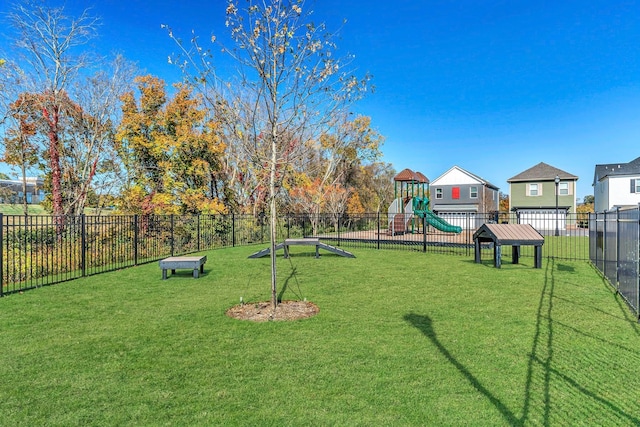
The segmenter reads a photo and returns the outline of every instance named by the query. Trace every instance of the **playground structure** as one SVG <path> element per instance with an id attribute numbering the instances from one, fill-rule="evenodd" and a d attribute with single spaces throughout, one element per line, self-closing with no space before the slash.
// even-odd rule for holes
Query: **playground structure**
<path id="1" fill-rule="evenodd" d="M 440 231 L 452 233 L 460 233 L 463 228 L 451 224 L 439 217 L 429 209 L 429 199 L 427 196 L 429 181 L 427 177 L 419 172 L 414 172 L 409 169 L 403 169 L 394 179 L 394 200 L 388 210 L 388 230 L 391 235 L 403 234 L 408 232 L 413 233 L 420 232 L 421 224 L 431 226 Z M 422 233 L 427 232 L 423 228 Z"/>

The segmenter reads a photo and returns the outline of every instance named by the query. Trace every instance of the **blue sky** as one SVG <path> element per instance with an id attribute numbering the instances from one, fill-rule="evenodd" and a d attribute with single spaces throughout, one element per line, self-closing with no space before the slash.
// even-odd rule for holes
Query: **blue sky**
<path id="1" fill-rule="evenodd" d="M 595 164 L 628 162 L 640 156 L 640 3 L 632 0 L 567 0 L 559 1 L 489 0 L 370 1 L 307 0 L 307 8 L 313 8 L 316 22 L 326 22 L 330 29 L 338 28 L 346 18 L 337 43 L 341 52 L 355 54 L 354 65 L 360 73 L 371 72 L 376 91 L 354 107 L 355 112 L 371 116 L 373 126 L 386 137 L 383 160 L 392 163 L 397 172 L 407 167 L 435 179 L 455 164 L 485 178 L 508 193 L 507 179 L 542 161 L 579 177 L 577 195 L 580 200 L 593 191 L 591 186 Z M 121 53 L 147 71 L 173 83 L 181 77 L 176 69 L 167 63 L 167 56 L 177 50 L 159 24 L 168 24 L 187 40 L 193 30 L 204 39 L 225 34 L 224 19 L 225 0 L 183 1 L 94 0 L 92 12 L 102 18 L 99 39 L 93 41 L 96 51 Z M 79 0 L 66 0 L 67 11 L 74 14 L 90 3 Z M 220 70 L 230 69 L 222 54 L 216 56 Z M 7 2 L 1 2 L 0 12 L 7 11 Z"/>

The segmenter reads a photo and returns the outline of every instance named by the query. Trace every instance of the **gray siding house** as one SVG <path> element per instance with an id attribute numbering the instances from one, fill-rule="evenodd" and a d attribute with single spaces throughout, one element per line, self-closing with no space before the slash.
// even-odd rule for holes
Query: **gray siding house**
<path id="1" fill-rule="evenodd" d="M 430 183 L 430 193 L 431 209 L 441 217 L 452 224 L 467 228 L 475 229 L 485 222 L 485 216 L 478 216 L 477 213 L 490 213 L 499 211 L 499 188 L 478 176 L 457 166 L 453 167 Z"/>

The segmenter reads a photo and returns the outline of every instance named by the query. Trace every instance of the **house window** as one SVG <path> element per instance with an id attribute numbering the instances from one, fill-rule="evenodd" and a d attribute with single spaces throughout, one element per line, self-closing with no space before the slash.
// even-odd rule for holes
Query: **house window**
<path id="1" fill-rule="evenodd" d="M 541 195 L 540 186 L 539 184 L 535 183 L 536 184 L 532 183 L 527 185 L 528 190 L 527 195 L 530 196 L 537 196 Z"/>
<path id="2" fill-rule="evenodd" d="M 452 190 L 452 199 L 459 199 L 460 197 L 460 188 L 458 187 L 453 187 Z"/>
<path id="3" fill-rule="evenodd" d="M 436 188 L 436 199 L 442 199 L 443 197 L 443 192 L 442 188 Z"/>
<path id="4" fill-rule="evenodd" d="M 631 193 L 640 193 L 640 179 L 631 179 Z"/>
<path id="5" fill-rule="evenodd" d="M 470 189 L 470 197 L 473 198 L 477 198 L 478 196 L 478 187 L 476 186 L 471 186 Z"/>
<path id="6" fill-rule="evenodd" d="M 560 182 L 558 187 L 559 195 L 569 195 L 569 183 L 565 182 Z"/>

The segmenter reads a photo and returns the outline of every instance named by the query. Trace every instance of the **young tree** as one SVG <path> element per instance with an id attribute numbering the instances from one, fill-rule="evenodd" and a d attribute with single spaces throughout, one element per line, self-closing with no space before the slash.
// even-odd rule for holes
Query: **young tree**
<path id="1" fill-rule="evenodd" d="M 271 300 L 274 311 L 277 306 L 276 255 L 277 207 L 283 179 L 291 172 L 288 166 L 305 152 L 310 141 L 316 139 L 342 115 L 349 104 L 361 96 L 369 78 L 359 79 L 347 71 L 348 62 L 335 57 L 334 34 L 327 31 L 324 25 L 315 25 L 311 19 L 311 11 L 304 10 L 305 2 L 295 0 L 247 1 L 245 7 L 239 7 L 240 1 L 230 0 L 226 8 L 227 24 L 236 47 L 227 51 L 239 66 L 239 79 L 230 86 L 239 88 L 239 95 L 232 99 L 225 112 L 231 115 L 225 123 L 239 123 L 227 136 L 232 138 L 238 135 L 243 150 L 256 168 L 263 168 L 268 174 L 267 189 L 267 203 L 269 208 L 271 253 Z M 204 81 L 211 87 L 216 87 L 215 75 L 206 61 L 192 61 L 204 66 Z"/>

